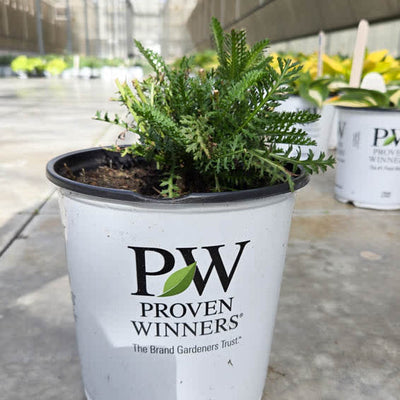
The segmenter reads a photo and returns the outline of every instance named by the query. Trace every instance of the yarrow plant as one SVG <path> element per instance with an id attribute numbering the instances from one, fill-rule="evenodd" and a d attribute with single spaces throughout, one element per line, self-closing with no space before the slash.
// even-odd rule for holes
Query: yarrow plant
<path id="1" fill-rule="evenodd" d="M 211 24 L 219 63 L 216 68 L 206 71 L 192 68 L 192 58 L 184 57 L 177 67 L 170 67 L 160 56 L 136 41 L 136 45 L 155 72 L 141 83 L 135 80 L 130 84 L 117 81 L 118 99 L 128 112 L 128 118 L 110 117 L 108 113 L 97 112 L 95 119 L 118 125 L 138 135 L 137 143 L 121 149 L 123 155 L 141 156 L 150 163 L 155 163 L 161 177 L 162 195 L 170 198 L 179 196 L 190 191 L 222 191 L 247 189 L 287 182 L 293 190 L 293 178 L 300 172 L 299 165 L 308 173 L 323 171 L 334 164 L 334 159 L 323 154 L 316 158 L 311 150 L 305 160 L 300 160 L 300 152 L 295 156 L 291 155 L 295 146 L 316 144 L 305 132 L 294 125 L 314 122 L 319 117 L 306 111 L 294 112 L 278 112 L 274 109 L 290 95 L 293 82 L 297 79 L 300 67 L 297 63 L 279 58 L 279 71 L 272 68 L 272 57 L 265 55 L 269 43 L 266 38 L 250 47 L 246 41 L 246 32 L 233 30 L 228 34 L 224 32 L 218 20 L 213 18 Z"/>

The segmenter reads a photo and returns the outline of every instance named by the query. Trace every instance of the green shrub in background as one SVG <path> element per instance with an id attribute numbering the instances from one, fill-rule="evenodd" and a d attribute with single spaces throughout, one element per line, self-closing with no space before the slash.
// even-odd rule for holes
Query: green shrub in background
<path id="1" fill-rule="evenodd" d="M 194 55 L 194 65 L 200 68 L 202 68 L 206 70 L 209 70 L 218 66 L 218 57 L 216 51 L 212 50 L 205 50 Z"/>
<path id="2" fill-rule="evenodd" d="M 96 57 L 88 56 L 81 56 L 80 59 L 80 68 L 88 67 L 89 68 L 101 68 L 103 65 L 104 67 L 104 60 L 101 59 Z"/>
<path id="3" fill-rule="evenodd" d="M 11 67 L 14 72 L 19 73 L 25 73 L 29 76 L 43 76 L 44 74 L 46 64 L 45 60 L 39 57 L 28 57 L 23 55 L 15 58 L 11 63 Z"/>
<path id="4" fill-rule="evenodd" d="M 37 57 L 31 57 L 33 58 L 28 58 L 27 69 L 28 75 L 35 76 L 43 76 L 45 71 L 46 63 L 44 59 Z"/>
<path id="5" fill-rule="evenodd" d="M 73 55 L 66 55 L 62 57 L 64 58 L 63 59 L 67 66 L 66 68 L 69 69 L 69 68 L 73 68 Z"/>
<path id="6" fill-rule="evenodd" d="M 127 66 L 128 64 L 121 58 L 112 58 L 110 59 L 93 57 L 81 56 L 80 59 L 80 67 L 99 68 L 106 66 L 110 67 L 114 67 Z"/>
<path id="7" fill-rule="evenodd" d="M 10 65 L 13 71 L 18 73 L 19 72 L 27 72 L 28 70 L 28 57 L 23 55 L 17 57 L 12 61 Z"/>
<path id="8" fill-rule="evenodd" d="M 45 70 L 51 74 L 51 75 L 56 76 L 60 75 L 67 67 L 67 63 L 62 59 L 64 58 L 53 58 L 46 63 Z"/>
<path id="9" fill-rule="evenodd" d="M 1 56 L 0 59 L 0 66 L 5 65 L 10 65 L 13 71 L 20 74 L 23 73 L 29 76 L 44 76 L 44 73 L 47 72 L 54 76 L 60 75 L 66 68 L 73 68 L 74 55 L 65 55 L 63 56 L 51 54 L 40 57 L 33 57 L 22 55 L 16 57 L 11 55 Z M 143 62 L 137 59 L 127 62 L 123 59 L 119 58 L 107 59 L 103 59 L 91 56 L 80 56 L 79 60 L 80 68 L 89 67 L 87 68 L 98 69 L 104 66 L 113 67 L 138 65 L 142 66 Z"/>
<path id="10" fill-rule="evenodd" d="M 216 51 L 211 49 L 206 49 L 206 50 L 194 53 L 192 56 L 192 63 L 195 68 L 199 69 L 203 69 L 207 71 L 214 69 L 218 66 L 218 57 Z M 176 68 L 181 64 L 182 58 L 177 58 L 171 65 Z"/>
<path id="11" fill-rule="evenodd" d="M 126 66 L 126 62 L 123 59 L 119 58 L 114 58 L 112 59 L 104 59 L 104 66 L 114 67 L 125 66 Z"/>
<path id="12" fill-rule="evenodd" d="M 10 66 L 11 64 L 11 63 L 15 57 L 14 55 L 10 55 L 6 54 L 8 55 L 0 55 L 0 66 Z"/>

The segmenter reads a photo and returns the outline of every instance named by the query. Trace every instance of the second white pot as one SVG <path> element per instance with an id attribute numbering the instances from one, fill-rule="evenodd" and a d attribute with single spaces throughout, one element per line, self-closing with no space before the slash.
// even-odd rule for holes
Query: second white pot
<path id="1" fill-rule="evenodd" d="M 342 202 L 350 202 L 359 207 L 386 210 L 393 210 L 400 209 L 400 111 L 396 110 L 370 109 L 362 109 L 343 107 L 338 107 L 339 111 L 337 158 L 335 189 L 335 197 Z M 390 137 L 394 137 L 394 142 L 385 146 L 385 141 Z"/>
<path id="2" fill-rule="evenodd" d="M 324 121 L 329 119 L 328 115 L 322 114 L 321 119 L 315 122 L 296 126 L 295 127 L 305 130 L 310 137 L 316 142 L 317 146 L 298 146 L 294 148 L 293 155 L 295 155 L 298 149 L 301 153 L 301 159 L 306 159 L 308 155 L 309 150 L 312 150 L 314 154 L 318 157 L 322 151 L 326 154 L 328 147 L 328 138 L 329 132 L 321 129 L 327 125 Z M 321 110 L 315 106 L 299 96 L 291 96 L 281 104 L 275 111 L 286 111 L 290 112 L 307 111 L 313 114 L 321 113 Z M 287 148 L 287 145 L 280 145 L 284 148 Z"/>

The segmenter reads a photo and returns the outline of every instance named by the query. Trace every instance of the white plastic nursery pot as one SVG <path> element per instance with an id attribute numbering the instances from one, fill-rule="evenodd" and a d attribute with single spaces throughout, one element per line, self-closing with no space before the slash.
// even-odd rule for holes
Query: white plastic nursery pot
<path id="1" fill-rule="evenodd" d="M 258 189 L 224 193 L 193 194 L 173 200 L 155 199 L 124 190 L 102 188 L 75 182 L 62 176 L 65 165 L 74 172 L 100 165 L 123 164 L 125 159 L 117 153 L 98 148 L 63 155 L 50 161 L 47 167 L 48 178 L 59 187 L 61 212 L 65 230 L 67 256 L 83 379 L 86 396 L 90 400 L 261 400 L 265 381 L 294 200 L 294 196 L 286 183 Z M 303 173 L 295 179 L 295 189 L 308 183 L 308 176 Z"/>
<path id="2" fill-rule="evenodd" d="M 298 127 L 306 131 L 309 136 L 316 141 L 317 145 L 315 146 L 297 146 L 301 153 L 301 159 L 307 159 L 310 148 L 317 157 L 323 152 L 326 154 L 328 147 L 328 141 L 329 131 L 322 130 L 323 126 L 325 128 L 327 124 L 325 121 L 331 117 L 322 113 L 322 114 L 320 120 L 310 123 L 302 125 L 299 124 Z M 286 111 L 290 112 L 307 111 L 313 114 L 320 114 L 321 110 L 306 100 L 299 96 L 291 96 L 279 105 L 276 109 L 276 111 Z M 294 149 L 293 155 L 297 154 L 297 149 Z M 287 145 L 282 145 L 283 148 L 287 148 Z"/>
<path id="3" fill-rule="evenodd" d="M 388 109 L 338 107 L 339 113 L 337 154 L 335 189 L 335 197 L 342 202 L 352 202 L 355 206 L 383 210 L 391 210 L 400 209 L 400 111 Z M 394 142 L 385 145 L 385 141 L 394 135 Z"/>
<path id="4" fill-rule="evenodd" d="M 331 104 L 324 104 L 322 110 L 321 109 L 320 130 L 321 134 L 326 141 L 327 149 L 336 149 L 337 145 L 337 137 L 338 115 L 338 111 L 335 105 Z"/>

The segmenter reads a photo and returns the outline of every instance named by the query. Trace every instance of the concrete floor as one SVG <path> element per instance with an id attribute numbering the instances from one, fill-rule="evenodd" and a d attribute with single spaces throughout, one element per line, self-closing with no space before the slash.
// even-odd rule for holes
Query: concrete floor
<path id="1" fill-rule="evenodd" d="M 399 259 L 400 213 L 357 209 L 353 206 L 340 204 L 333 199 L 334 170 L 322 176 L 313 177 L 311 183 L 298 193 L 290 239 L 267 381 L 263 400 L 400 400 L 400 263 Z M 44 176 L 45 162 L 53 156 L 74 149 L 112 143 L 116 131 L 90 119 L 96 110 L 117 108 L 106 101 L 114 91 L 112 86 L 96 81 L 31 80 L 2 79 L 0 83 L 0 144 L 3 152 L 0 161 L 0 185 L 3 189 L 0 201 L 0 397 L 4 400 L 84 400 L 82 388 L 65 259 L 63 236 L 53 189 Z"/>

